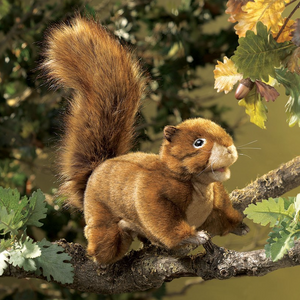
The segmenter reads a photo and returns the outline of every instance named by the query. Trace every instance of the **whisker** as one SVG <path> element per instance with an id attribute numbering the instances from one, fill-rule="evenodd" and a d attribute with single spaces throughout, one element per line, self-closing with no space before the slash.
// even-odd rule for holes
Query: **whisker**
<path id="1" fill-rule="evenodd" d="M 199 176 L 211 166 L 208 166 L 205 168 L 198 174 L 195 176 Z"/>
<path id="2" fill-rule="evenodd" d="M 237 149 L 242 150 L 261 150 L 261 148 L 257 147 L 244 147 L 242 148 L 240 147 Z"/>
<path id="3" fill-rule="evenodd" d="M 252 141 L 248 143 L 244 144 L 240 146 L 235 147 L 238 149 L 245 146 L 252 144 L 258 141 L 259 140 L 256 140 Z"/>
<path id="4" fill-rule="evenodd" d="M 248 155 L 240 153 L 237 154 L 248 157 L 249 159 L 253 159 Z"/>
<path id="5" fill-rule="evenodd" d="M 214 175 L 215 173 L 213 169 L 213 165 L 217 160 L 216 158 L 211 164 L 211 170 Z"/>

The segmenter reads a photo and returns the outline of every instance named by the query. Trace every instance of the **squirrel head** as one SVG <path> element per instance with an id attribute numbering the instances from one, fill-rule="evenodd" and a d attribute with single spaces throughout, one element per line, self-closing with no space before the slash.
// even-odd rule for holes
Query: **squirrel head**
<path id="1" fill-rule="evenodd" d="M 238 156 L 237 151 L 232 139 L 223 128 L 211 121 L 206 119 L 198 118 L 187 120 L 176 126 L 166 126 L 164 129 L 164 141 L 161 148 L 160 157 L 170 171 L 182 179 L 188 180 L 192 180 L 207 182 L 214 182 L 218 181 L 222 182 L 230 178 L 230 172 L 229 167 L 237 160 Z"/>

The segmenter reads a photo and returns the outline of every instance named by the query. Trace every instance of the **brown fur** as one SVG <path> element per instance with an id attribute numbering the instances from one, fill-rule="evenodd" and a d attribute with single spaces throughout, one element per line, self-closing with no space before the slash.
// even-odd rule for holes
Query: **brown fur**
<path id="1" fill-rule="evenodd" d="M 70 104 L 70 111 L 66 118 L 65 137 L 63 141 L 60 162 L 62 180 L 61 193 L 68 195 L 68 202 L 80 209 L 83 209 L 83 196 L 88 178 L 94 169 L 104 160 L 127 153 L 131 148 L 134 135 L 133 131 L 135 120 L 146 81 L 143 77 L 138 63 L 131 53 L 126 49 L 102 27 L 95 22 L 86 20 L 79 17 L 71 22 L 70 26 L 64 25 L 57 28 L 53 28 L 48 37 L 46 43 L 45 59 L 42 67 L 46 72 L 50 82 L 56 85 L 73 89 L 73 100 Z"/>
<path id="2" fill-rule="evenodd" d="M 61 191 L 68 196 L 69 203 L 83 209 L 86 222 L 85 234 L 88 240 L 88 253 L 100 263 L 111 263 L 120 259 L 128 250 L 134 236 L 149 240 L 155 244 L 169 248 L 178 247 L 186 242 L 200 244 L 197 229 L 206 230 L 212 234 L 223 235 L 233 231 L 239 234 L 246 233 L 241 229 L 242 215 L 234 209 L 221 182 L 230 177 L 229 166 L 237 160 L 237 154 L 231 138 L 220 126 L 208 120 L 202 119 L 190 119 L 176 126 L 167 126 L 164 130 L 165 138 L 159 155 L 149 154 L 139 152 L 129 153 L 134 135 L 134 127 L 135 117 L 145 85 L 139 65 L 131 53 L 97 23 L 79 18 L 72 20 L 71 26 L 63 25 L 52 30 L 47 42 L 46 58 L 43 67 L 47 72 L 49 79 L 60 85 L 72 88 L 74 93 L 70 111 L 66 119 L 66 131 L 63 143 L 61 161 L 61 170 L 63 181 Z M 195 148 L 193 144 L 199 138 L 205 139 L 201 148 Z"/>

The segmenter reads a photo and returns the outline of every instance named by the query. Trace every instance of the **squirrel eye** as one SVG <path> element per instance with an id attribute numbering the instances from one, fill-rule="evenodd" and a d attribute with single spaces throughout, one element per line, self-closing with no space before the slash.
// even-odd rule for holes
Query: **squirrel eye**
<path id="1" fill-rule="evenodd" d="M 196 140 L 195 141 L 193 145 L 195 148 L 202 148 L 200 147 L 204 146 L 206 140 L 202 138 L 200 138 Z"/>

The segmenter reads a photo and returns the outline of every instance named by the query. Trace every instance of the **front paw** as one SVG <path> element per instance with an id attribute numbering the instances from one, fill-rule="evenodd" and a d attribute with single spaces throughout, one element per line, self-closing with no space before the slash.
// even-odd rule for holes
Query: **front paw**
<path id="1" fill-rule="evenodd" d="M 235 234 L 240 236 L 245 235 L 250 231 L 250 228 L 244 223 L 240 223 L 237 227 L 232 230 L 231 233 Z"/>
<path id="2" fill-rule="evenodd" d="M 193 236 L 191 236 L 185 239 L 179 243 L 182 245 L 187 244 L 191 244 L 198 245 L 196 246 L 202 245 L 206 243 L 210 240 L 210 237 L 208 233 L 204 231 L 199 231 Z"/>

